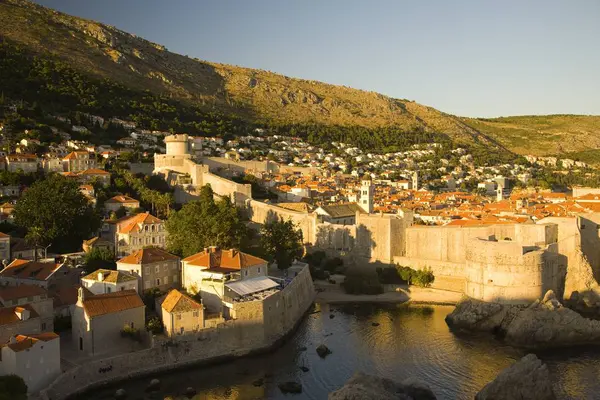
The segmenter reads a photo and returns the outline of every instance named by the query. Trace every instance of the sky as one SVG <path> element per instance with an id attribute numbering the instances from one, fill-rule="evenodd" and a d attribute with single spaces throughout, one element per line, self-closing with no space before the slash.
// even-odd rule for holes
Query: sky
<path id="1" fill-rule="evenodd" d="M 293 77 L 316 80 L 377 92 L 397 98 L 413 100 L 451 114 L 474 117 L 488 117 L 537 114 L 600 114 L 600 1 L 595 0 L 290 0 L 35 0 L 40 4 L 74 15 L 99 21 L 164 45 L 171 51 L 205 60 L 267 70 Z"/>

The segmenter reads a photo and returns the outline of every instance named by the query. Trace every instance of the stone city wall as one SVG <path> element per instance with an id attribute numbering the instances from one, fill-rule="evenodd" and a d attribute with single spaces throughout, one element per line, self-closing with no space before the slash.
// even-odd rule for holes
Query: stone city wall
<path id="1" fill-rule="evenodd" d="M 294 223 L 298 224 L 299 228 L 302 230 L 304 243 L 314 244 L 316 240 L 315 233 L 316 235 L 317 215 L 314 213 L 307 213 L 299 212 L 282 208 L 275 205 L 265 203 L 260 201 L 252 200 L 247 200 L 245 205 L 248 216 L 252 222 L 263 224 L 278 218 L 282 218 L 285 220 L 291 219 Z"/>
<path id="2" fill-rule="evenodd" d="M 145 375 L 155 374 L 183 367 L 226 360 L 271 349 L 284 339 L 297 325 L 314 300 L 315 289 L 307 266 L 285 288 L 262 301 L 235 303 L 234 309 L 237 319 L 231 320 L 212 328 L 201 330 L 197 335 L 185 335 L 171 339 L 163 338 L 154 340 L 151 348 L 101 360 L 95 360 L 73 368 L 63 373 L 47 388 L 39 393 L 42 400 L 62 400 L 98 386 Z"/>

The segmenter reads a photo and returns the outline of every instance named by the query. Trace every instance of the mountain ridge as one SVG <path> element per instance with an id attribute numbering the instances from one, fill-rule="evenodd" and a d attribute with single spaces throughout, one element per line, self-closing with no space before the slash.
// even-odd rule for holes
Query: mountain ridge
<path id="1" fill-rule="evenodd" d="M 99 78 L 110 79 L 139 90 L 147 90 L 210 110 L 238 115 L 255 123 L 273 121 L 279 124 L 316 124 L 336 126 L 358 126 L 368 128 L 394 127 L 407 132 L 433 132 L 447 134 L 454 142 L 490 146 L 501 151 L 507 149 L 521 153 L 562 153 L 600 147 L 596 127 L 600 125 L 600 117 L 589 117 L 592 121 L 579 121 L 583 126 L 584 140 L 544 141 L 544 130 L 537 132 L 527 124 L 506 123 L 492 119 L 480 119 L 455 116 L 415 102 L 386 96 L 375 92 L 282 75 L 263 70 L 247 68 L 196 59 L 170 52 L 165 47 L 108 25 L 69 15 L 23 0 L 0 0 L 0 35 L 24 46 L 36 55 L 57 57 L 67 62 L 76 69 Z M 548 150 L 539 151 L 523 144 L 522 136 L 526 133 L 535 134 L 532 140 L 546 144 Z M 543 129 L 554 130 L 552 125 Z"/>

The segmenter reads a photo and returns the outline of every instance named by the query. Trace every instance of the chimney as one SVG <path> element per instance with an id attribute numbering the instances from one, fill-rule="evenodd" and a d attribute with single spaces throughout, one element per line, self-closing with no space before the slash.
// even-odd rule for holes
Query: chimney
<path id="1" fill-rule="evenodd" d="M 85 300 L 86 296 L 85 292 L 83 288 L 84 287 L 79 287 L 78 292 L 78 301 L 84 302 L 83 301 Z"/>
<path id="2" fill-rule="evenodd" d="M 215 253 L 218 249 L 218 247 L 216 246 L 209 246 L 208 251 L 211 253 Z"/>
<path id="3" fill-rule="evenodd" d="M 17 342 L 17 340 L 15 336 L 11 336 L 9 340 L 9 344 L 16 344 Z"/>
<path id="4" fill-rule="evenodd" d="M 29 319 L 30 315 L 30 311 L 21 307 L 16 307 L 15 310 L 16 315 L 18 316 L 20 320 L 25 321 Z"/>
<path id="5" fill-rule="evenodd" d="M 98 272 L 98 276 L 97 279 L 100 283 L 101 282 L 104 280 L 104 276 L 103 272 Z"/>

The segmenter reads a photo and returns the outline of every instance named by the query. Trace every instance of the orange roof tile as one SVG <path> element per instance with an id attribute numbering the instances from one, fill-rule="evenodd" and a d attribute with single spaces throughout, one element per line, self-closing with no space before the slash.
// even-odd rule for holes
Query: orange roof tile
<path id="1" fill-rule="evenodd" d="M 141 229 L 140 225 L 147 224 L 161 224 L 163 221 L 156 217 L 152 216 L 148 211 L 144 213 L 140 213 L 133 216 L 128 217 L 119 222 L 119 233 L 124 233 L 139 232 Z"/>
<path id="2" fill-rule="evenodd" d="M 26 304 L 22 306 L 16 306 L 10 307 L 0 308 L 0 325 L 6 325 L 16 323 L 21 321 L 16 313 L 27 309 L 30 313 L 30 318 L 36 318 L 40 316 L 37 313 L 29 304 Z"/>
<path id="3" fill-rule="evenodd" d="M 124 195 L 117 195 L 105 201 L 105 203 L 115 203 L 126 204 L 139 203 L 139 201 L 131 197 Z"/>
<path id="4" fill-rule="evenodd" d="M 105 175 L 110 175 L 110 173 L 104 170 L 103 170 L 96 168 L 91 168 L 93 169 L 89 169 L 79 172 L 78 175 L 102 175 L 107 176 Z"/>
<path id="5" fill-rule="evenodd" d="M 125 290 L 122 291 L 97 295 L 86 297 L 83 301 L 83 307 L 86 313 L 90 318 L 94 317 L 136 308 L 143 307 L 145 306 L 138 293 L 134 290 Z"/>
<path id="6" fill-rule="evenodd" d="M 5 346 L 16 352 L 22 351 L 30 348 L 36 343 L 40 341 L 47 342 L 59 338 L 59 335 L 53 332 L 44 333 L 35 335 L 15 335 L 16 343 L 12 343 L 8 342 L 1 347 Z"/>
<path id="7" fill-rule="evenodd" d="M 172 289 L 165 298 L 161 304 L 161 308 L 167 312 L 171 313 L 176 312 L 184 312 L 199 309 L 203 309 L 203 306 L 191 298 L 182 293 L 176 289 Z"/>
<path id="8" fill-rule="evenodd" d="M 12 277 L 26 279 L 45 280 L 55 272 L 62 264 L 50 263 L 44 263 L 35 261 L 19 259 L 16 259 L 2 270 L 0 272 L 0 277 Z"/>
<path id="9" fill-rule="evenodd" d="M 158 262 L 168 260 L 177 260 L 180 258 L 160 248 L 145 248 L 136 251 L 133 253 L 117 261 L 120 263 L 133 264 L 144 264 Z"/>
<path id="10" fill-rule="evenodd" d="M 227 250 L 223 250 L 216 248 L 210 248 L 206 250 L 188 257 L 183 260 L 188 265 L 193 266 L 204 267 L 212 270 L 221 272 L 238 271 L 244 268 L 268 263 L 265 260 L 239 251 L 234 249 Z"/>
<path id="11" fill-rule="evenodd" d="M 29 297 L 38 296 L 47 296 L 47 290 L 37 285 L 20 285 L 18 286 L 10 286 L 4 287 L 0 289 L 0 299 L 3 301 L 11 300 Z"/>

